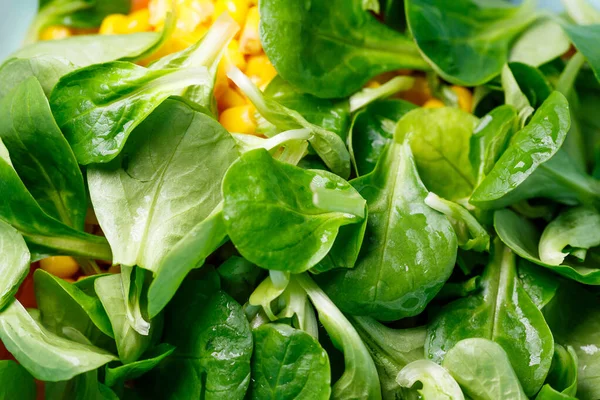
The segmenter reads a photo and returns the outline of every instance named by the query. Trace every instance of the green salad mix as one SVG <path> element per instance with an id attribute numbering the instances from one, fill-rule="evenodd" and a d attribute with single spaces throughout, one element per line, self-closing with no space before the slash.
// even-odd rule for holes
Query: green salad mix
<path id="1" fill-rule="evenodd" d="M 501 0 L 260 0 L 260 42 L 279 76 L 262 88 L 233 65 L 225 73 L 255 108 L 259 135 L 229 132 L 220 122 L 215 96 L 219 62 L 240 27 L 230 16 L 221 15 L 197 44 L 139 65 L 168 41 L 180 16 L 170 13 L 161 32 L 77 36 L 63 40 L 35 42 L 39 31 L 52 23 L 82 28 L 98 26 L 106 15 L 129 11 L 128 1 L 45 0 L 30 32 L 29 42 L 0 65 L 0 339 L 12 358 L 0 361 L 0 399 L 36 399 L 36 382 L 44 382 L 44 399 L 258 399 L 598 400 L 600 392 L 600 12 L 584 0 L 566 0 L 564 13 L 550 13 L 531 0 L 514 3 Z M 37 308 L 28 308 L 15 297 L 32 264 L 51 256 L 71 256 L 90 273 L 78 281 L 67 281 L 38 268 L 33 275 Z M 425 78 L 442 107 L 419 107 L 396 96 L 415 86 L 416 77 Z M 452 86 L 468 87 L 473 94 L 472 113 L 465 110 Z M 368 85 L 376 76 L 405 69 L 376 87 Z M 85 229 L 91 214 L 102 231 Z M 97 265 L 120 265 L 120 273 L 110 273 Z"/>

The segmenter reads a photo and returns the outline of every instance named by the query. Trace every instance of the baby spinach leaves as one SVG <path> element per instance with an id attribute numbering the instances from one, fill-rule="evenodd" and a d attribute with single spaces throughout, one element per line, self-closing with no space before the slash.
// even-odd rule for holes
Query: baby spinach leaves
<path id="1" fill-rule="evenodd" d="M 85 216 L 87 211 L 87 197 L 81 172 L 73 153 L 54 120 L 47 100 L 38 81 L 33 76 L 18 86 L 0 102 L 0 136 L 9 152 L 16 171 L 27 188 L 42 209 L 50 216 L 76 229 L 83 229 Z"/>
<path id="2" fill-rule="evenodd" d="M 551 369 L 546 382 L 536 397 L 536 400 L 543 400 L 562 399 L 569 400 L 576 399 L 578 374 L 577 369 L 578 360 L 577 355 L 571 345 L 566 348 L 558 344 L 555 344 L 555 351 Z"/>
<path id="3" fill-rule="evenodd" d="M 568 260 L 560 265 L 552 265 L 544 263 L 540 258 L 539 249 L 540 239 L 542 234 L 532 222 L 508 209 L 496 211 L 494 215 L 494 225 L 499 238 L 519 256 L 536 264 L 546 267 L 559 274 L 579 282 L 596 285 L 600 283 L 600 270 L 595 266 L 593 262 L 584 262 Z"/>
<path id="4" fill-rule="evenodd" d="M 224 47 L 235 34 L 235 30 L 226 29 L 236 24 L 233 20 L 227 18 L 218 21 L 206 35 L 208 39 L 189 49 L 166 57 L 147 68 L 120 61 L 89 66 L 62 77 L 52 92 L 50 99 L 53 112 L 57 122 L 71 146 L 80 164 L 105 163 L 115 158 L 121 150 L 132 131 L 155 109 L 171 95 L 183 95 L 208 109 L 210 104 L 205 103 L 212 99 L 212 88 L 217 61 Z M 227 34 L 215 38 L 214 36 L 225 30 Z M 199 87 L 208 87 L 208 95 Z"/>
<path id="5" fill-rule="evenodd" d="M 511 42 L 536 18 L 535 1 L 527 0 L 517 7 L 511 7 L 499 1 L 482 2 L 475 0 L 459 0 L 455 1 L 435 0 L 405 0 L 407 20 L 410 30 L 419 48 L 435 70 L 445 79 L 453 83 L 466 86 L 474 86 L 484 84 L 499 74 L 507 61 Z"/>
<path id="6" fill-rule="evenodd" d="M 378 22 L 375 17 L 363 8 L 362 0 L 335 0 L 323 2 L 316 2 L 305 0 L 290 2 L 282 0 L 268 0 L 260 3 L 260 35 L 264 50 L 279 73 L 285 80 L 300 90 L 324 98 L 339 98 L 347 96 L 358 90 L 371 78 L 383 72 L 404 68 L 417 69 L 427 69 L 427 63 L 423 60 L 414 44 L 410 39 Z"/>
<path id="7" fill-rule="evenodd" d="M 156 347 L 147 351 L 143 356 L 143 359 L 124 365 L 107 365 L 105 369 L 105 384 L 110 387 L 123 385 L 126 381 L 135 379 L 140 377 L 157 366 L 157 365 L 174 352 L 175 347 L 169 344 L 163 343 Z"/>
<path id="8" fill-rule="evenodd" d="M 505 399 L 526 400 L 527 398 L 510 364 L 509 358 L 501 346 L 492 341 L 480 338 L 460 340 L 448 353 L 442 365 L 446 368 L 461 386 L 464 392 L 472 399 L 485 400 Z"/>
<path id="9" fill-rule="evenodd" d="M 155 273 L 157 278 L 150 290 L 149 305 L 151 317 L 155 315 L 164 307 L 188 272 L 200 264 L 225 238 L 220 214 L 215 211 L 221 200 L 220 185 L 226 170 L 238 156 L 233 139 L 214 119 L 177 100 L 167 100 L 152 113 L 135 131 L 123 152 L 120 165 L 95 166 L 88 169 L 88 179 L 91 197 L 98 220 L 114 252 L 114 262 L 129 266 L 138 265 Z M 200 251 L 199 244 L 204 245 L 204 251 Z"/>
<path id="10" fill-rule="evenodd" d="M 475 178 L 468 159 L 468 151 L 472 133 L 477 123 L 477 119 L 472 115 L 458 109 L 448 108 L 432 109 L 419 108 L 408 113 L 399 121 L 393 138 L 398 142 L 408 141 L 410 145 L 421 179 L 427 188 L 439 195 L 450 200 L 459 200 L 468 197 L 471 193 L 475 184 Z"/>
<path id="11" fill-rule="evenodd" d="M 528 125 L 513 136 L 509 146 L 486 177 L 479 185 L 471 197 L 470 202 L 480 207 L 491 208 L 499 208 L 529 197 L 525 194 L 519 193 L 518 189 L 527 178 L 531 176 L 538 167 L 548 161 L 557 153 L 565 138 L 570 126 L 569 106 L 565 97 L 558 92 L 554 92 L 548 98 L 537 110 Z"/>
<path id="12" fill-rule="evenodd" d="M 198 280 L 190 279 L 184 283 L 173 300 L 165 311 L 165 324 L 164 341 L 175 346 L 176 350 L 155 369 L 145 376 L 150 384 L 149 388 L 153 397 L 164 398 L 168 397 L 217 399 L 228 398 L 234 400 L 242 400 L 250 383 L 250 363 L 253 347 L 253 340 L 248 322 L 240 305 L 208 280 Z"/>
<path id="13" fill-rule="evenodd" d="M 426 355 L 434 361 L 441 362 L 449 350 L 462 339 L 477 337 L 493 340 L 504 348 L 513 367 L 523 386 L 524 391 L 529 395 L 535 394 L 541 387 L 549 370 L 554 351 L 552 334 L 542 314 L 524 290 L 518 280 L 514 253 L 496 240 L 491 259 L 482 276 L 483 292 L 453 302 L 444 307 L 428 327 L 428 338 L 425 345 Z"/>
<path id="14" fill-rule="evenodd" d="M 79 374 L 96 369 L 109 362 L 118 359 L 111 354 L 98 348 L 66 339 L 48 331 L 33 318 L 18 301 L 14 302 L 0 314 L 0 338 L 5 346 L 15 357 L 35 378 L 46 381 L 56 381 L 67 380 Z"/>
<path id="15" fill-rule="evenodd" d="M 328 356 L 317 340 L 307 333 L 283 324 L 266 324 L 253 331 L 255 345 L 252 363 L 253 381 L 251 398 L 261 400 L 266 398 L 287 399 L 320 399 L 325 400 L 330 398 L 330 368 Z"/>
<path id="16" fill-rule="evenodd" d="M 365 238 L 356 266 L 352 269 L 335 271 L 317 277 L 326 291 L 343 311 L 356 315 L 367 315 L 382 320 L 394 320 L 420 313 L 440 289 L 452 272 L 456 258 L 457 244 L 456 236 L 447 218 L 425 204 L 427 191 L 420 180 L 409 146 L 394 142 L 387 147 L 374 172 L 352 181 L 353 185 L 367 201 L 369 213 Z M 348 296 L 349 291 L 355 295 Z"/>
<path id="17" fill-rule="evenodd" d="M 365 201 L 352 186 L 336 175 L 325 171 L 303 169 L 276 161 L 263 148 L 244 153 L 228 170 L 223 181 L 223 216 L 228 235 L 236 247 L 245 258 L 263 268 L 297 273 L 307 270 L 319 262 L 331 248 L 341 226 L 360 222 L 366 217 Z"/>
<path id="18" fill-rule="evenodd" d="M 30 254 L 26 244 L 22 236 L 13 228 L 0 220 L 0 254 L 2 254 L 2 258 L 0 258 L 0 276 L 2 276 L 2 280 L 0 284 L 0 310 L 7 306 L 12 300 L 22 282 L 29 272 Z"/>

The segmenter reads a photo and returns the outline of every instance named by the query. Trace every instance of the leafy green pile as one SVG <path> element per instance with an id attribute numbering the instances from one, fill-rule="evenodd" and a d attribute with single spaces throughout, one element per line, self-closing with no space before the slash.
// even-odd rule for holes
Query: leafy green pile
<path id="1" fill-rule="evenodd" d="M 17 361 L 0 361 L 0 398 L 35 399 L 35 379 L 45 382 L 46 399 L 453 399 L 600 399 L 600 116 L 600 13 L 583 0 L 565 1 L 566 15 L 550 15 L 528 0 L 516 6 L 500 0 L 330 0 L 260 0 L 260 41 L 279 74 L 262 92 L 239 69 L 230 69 L 227 75 L 256 107 L 261 137 L 227 132 L 217 121 L 213 90 L 220 57 L 238 28 L 230 17 L 221 17 L 198 44 L 143 67 L 133 63 L 156 51 L 170 35 L 175 20 L 168 18 L 163 33 L 78 37 L 26 46 L 0 65 L 0 340 Z M 93 270 L 98 259 L 121 265 L 121 274 L 97 273 L 71 284 L 38 269 L 34 275 L 37 309 L 26 309 L 14 297 L 32 262 L 52 255 L 71 255 Z M 76 26 L 120 9 L 120 2 L 47 0 L 32 30 L 65 20 Z M 378 74 L 405 68 L 424 71 L 435 93 L 449 105 L 431 110 L 389 96 L 412 87 L 414 78 L 399 76 L 372 90 L 360 88 Z M 473 114 L 455 107 L 449 84 L 474 86 L 475 102 Z M 86 212 L 95 213 L 104 236 L 84 232 Z M 560 58 L 574 44 L 574 55 Z"/>

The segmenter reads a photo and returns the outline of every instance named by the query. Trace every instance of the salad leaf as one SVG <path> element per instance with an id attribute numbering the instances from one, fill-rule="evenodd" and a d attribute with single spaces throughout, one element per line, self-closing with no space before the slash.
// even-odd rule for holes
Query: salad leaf
<path id="1" fill-rule="evenodd" d="M 331 398 L 337 400 L 352 398 L 365 398 L 377 400 L 381 398 L 381 389 L 375 365 L 365 345 L 352 325 L 337 307 L 307 274 L 294 275 L 294 277 L 307 294 L 319 314 L 319 320 L 329 334 L 334 346 L 344 354 L 344 372 L 332 387 Z"/>
<path id="2" fill-rule="evenodd" d="M 561 213 L 558 217 L 548 224 L 544 230 L 540 239 L 539 252 L 541 261 L 545 264 L 556 265 L 561 265 L 568 253 L 584 261 L 587 250 L 593 247 L 600 246 L 600 214 L 596 209 L 589 207 L 575 207 L 567 210 Z"/>
<path id="3" fill-rule="evenodd" d="M 134 132 L 123 153 L 120 165 L 96 166 L 88 168 L 88 180 L 91 199 L 99 222 L 114 251 L 114 262 L 129 266 L 137 265 L 155 273 L 156 277 L 149 294 L 149 313 L 153 317 L 164 307 L 188 272 L 202 263 L 203 259 L 216 249 L 225 236 L 224 232 L 218 236 L 222 224 L 220 214 L 214 212 L 221 200 L 220 189 L 221 181 L 228 167 L 238 156 L 234 142 L 230 136 L 216 121 L 181 101 L 170 99 L 157 108 Z M 205 239 L 214 238 L 216 243 Z M 199 247 L 199 242 L 207 247 Z"/>
<path id="4" fill-rule="evenodd" d="M 4 399 L 18 398 L 25 400 L 32 400 L 36 399 L 36 387 L 34 379 L 27 371 L 27 370 L 13 360 L 2 360 L 0 363 L 0 388 L 0 397 Z"/>
<path id="5" fill-rule="evenodd" d="M 34 275 L 36 301 L 40 312 L 40 320 L 49 331 L 61 336 L 66 328 L 75 329 L 96 345 L 102 333 L 110 338 L 114 338 L 113 330 L 109 319 L 99 299 L 86 293 L 78 287 L 52 275 L 41 269 L 37 269 Z"/>
<path id="6" fill-rule="evenodd" d="M 283 106 L 272 99 L 265 97 L 261 91 L 254 85 L 250 79 L 246 76 L 237 68 L 232 68 L 227 75 L 240 89 L 249 99 L 254 105 L 262 116 L 281 131 L 303 128 L 309 130 L 312 134 L 309 142 L 328 168 L 343 178 L 347 178 L 350 174 L 350 156 L 341 138 L 336 134 L 321 127 L 308 122 L 300 113 Z"/>
<path id="7" fill-rule="evenodd" d="M 470 199 L 471 203 L 480 207 L 491 208 L 499 208 L 514 203 L 518 194 L 517 188 L 532 175 L 537 168 L 549 160 L 557 153 L 565 138 L 570 126 L 570 118 L 568 102 L 564 96 L 558 92 L 553 92 L 534 114 L 529 124 L 513 136 L 509 146 L 486 177 L 478 186 Z M 521 195 L 517 199 L 523 199 Z"/>
<path id="8" fill-rule="evenodd" d="M 0 136 L 9 152 L 16 171 L 31 194 L 43 210 L 49 215 L 76 229 L 83 229 L 85 216 L 87 211 L 87 198 L 82 175 L 74 155 L 55 122 L 47 100 L 38 81 L 33 76 L 18 86 L 0 102 Z"/>
<path id="9" fill-rule="evenodd" d="M 463 394 L 458 384 L 450 374 L 444 368 L 433 362 L 428 360 L 418 360 L 412 362 L 402 369 L 397 377 L 398 384 L 403 387 L 405 392 L 410 393 L 418 392 L 418 398 L 427 399 L 435 399 L 464 400 Z M 421 383 L 421 387 L 413 389 L 413 385 Z"/>
<path id="10" fill-rule="evenodd" d="M 497 1 L 458 0 L 450 2 L 442 0 L 405 0 L 407 20 L 410 30 L 419 48 L 436 72 L 449 82 L 465 86 L 476 86 L 486 83 L 499 74 L 507 61 L 511 42 L 536 18 L 535 1 L 526 0 L 518 7 L 510 7 L 505 2 Z"/>
<path id="11" fill-rule="evenodd" d="M 554 347 L 552 334 L 542 314 L 524 290 L 518 280 L 514 253 L 496 240 L 491 260 L 484 271 L 482 278 L 483 292 L 450 303 L 443 308 L 428 327 L 428 336 L 425 346 L 426 355 L 434 361 L 441 362 L 455 345 L 463 339 L 476 337 L 488 339 L 500 344 L 505 351 L 526 393 L 531 396 L 540 389 L 550 368 Z"/>
<path id="12" fill-rule="evenodd" d="M 140 377 L 157 366 L 157 365 L 174 352 L 175 347 L 167 343 L 163 343 L 143 354 L 143 359 L 128 364 L 117 366 L 111 366 L 110 364 L 105 367 L 105 382 L 107 386 L 112 387 L 122 385 L 128 380 L 132 380 Z"/>
<path id="13" fill-rule="evenodd" d="M 0 274 L 2 278 L 0 285 L 0 310 L 4 309 L 11 302 L 19 287 L 29 273 L 30 254 L 26 244 L 22 236 L 13 228 L 0 220 L 0 254 L 2 254 L 0 261 Z"/>
<path id="14" fill-rule="evenodd" d="M 94 283 L 95 290 L 99 299 L 103 306 L 110 321 L 116 342 L 119 359 L 125 364 L 137 361 L 142 354 L 147 350 L 151 343 L 152 335 L 152 329 L 156 324 L 150 324 L 150 330 L 145 336 L 137 332 L 130 323 L 127 318 L 126 305 L 121 276 L 117 275 L 109 275 L 97 279 Z"/>
<path id="15" fill-rule="evenodd" d="M 317 276 L 319 282 L 338 307 L 350 314 L 371 316 L 377 319 L 390 321 L 419 314 L 441 288 L 452 272 L 456 258 L 457 242 L 456 236 L 447 218 L 425 204 L 427 192 L 420 180 L 408 145 L 393 142 L 388 147 L 374 171 L 352 182 L 353 186 L 366 198 L 369 209 L 366 238 L 356 265 L 353 269 L 334 271 Z"/>
<path id="16" fill-rule="evenodd" d="M 536 397 L 536 400 L 570 399 L 574 399 L 577 392 L 577 381 L 578 377 L 577 368 L 578 361 L 577 356 L 573 348 L 569 346 L 566 348 L 555 343 L 555 351 L 552 366 L 546 383 L 542 388 Z"/>
<path id="17" fill-rule="evenodd" d="M 549 18 L 547 19 L 541 19 L 532 24 L 527 30 L 521 34 L 513 45 L 510 52 L 509 61 L 523 63 L 534 67 L 538 67 L 559 57 L 567 52 L 570 48 L 571 44 L 569 38 L 565 33 L 560 24 L 554 20 Z"/>
<path id="18" fill-rule="evenodd" d="M 98 371 L 90 371 L 76 376 L 68 381 L 50 382 L 46 382 L 44 386 L 44 394 L 46 400 L 64 400 L 69 399 L 82 400 L 86 399 L 103 400 L 116 400 L 119 398 L 110 389 L 98 381 Z"/>
<path id="19" fill-rule="evenodd" d="M 109 362 L 117 359 L 115 356 L 99 348 L 69 340 L 58 336 L 48 331 L 34 319 L 28 313 L 20 303 L 16 300 L 0 314 L 0 338 L 7 349 L 11 352 L 24 368 L 28 370 L 36 379 L 47 381 L 56 381 L 67 380 L 79 374 L 96 369 Z"/>
<path id="20" fill-rule="evenodd" d="M 223 216 L 228 235 L 240 253 L 248 260 L 263 268 L 297 273 L 307 270 L 319 262 L 332 247 L 340 226 L 361 222 L 366 216 L 365 201 L 352 186 L 336 175 L 325 171 L 303 169 L 276 161 L 264 150 L 258 149 L 243 154 L 228 170 L 223 181 Z"/>
<path id="21" fill-rule="evenodd" d="M 186 280 L 165 312 L 165 322 L 164 341 L 175 346 L 176 350 L 157 367 L 145 376 L 153 397 L 166 398 L 204 398 L 208 400 L 226 398 L 235 399 L 243 399 L 250 382 L 250 362 L 253 349 L 253 340 L 248 322 L 241 307 L 230 297 L 219 289 L 209 280 Z"/>
<path id="22" fill-rule="evenodd" d="M 494 215 L 494 226 L 500 239 L 519 256 L 533 263 L 547 268 L 563 276 L 573 280 L 587 284 L 600 284 L 600 270 L 592 263 L 571 262 L 568 260 L 559 265 L 552 265 L 544 263 L 540 258 L 539 249 L 539 245 L 542 234 L 534 224 L 510 210 L 497 210 Z"/>
<path id="23" fill-rule="evenodd" d="M 368 317 L 356 317 L 351 318 L 353 324 L 369 351 L 377 368 L 382 390 L 382 396 L 384 400 L 395 400 L 402 394 L 402 390 L 396 379 L 401 370 L 413 361 L 424 359 L 424 352 L 423 348 L 426 336 L 426 329 L 422 327 L 397 330 L 389 328 L 373 319 Z"/>
<path id="24" fill-rule="evenodd" d="M 317 340 L 307 333 L 283 324 L 266 324 L 254 330 L 253 334 L 255 345 L 252 363 L 252 371 L 253 381 L 251 398 L 256 399 L 274 398 L 281 399 L 329 399 L 331 390 L 330 383 L 330 368 L 328 356 Z"/>
<path id="25" fill-rule="evenodd" d="M 446 107 L 437 109 L 419 108 L 408 113 L 399 120 L 393 139 L 398 142 L 408 141 L 412 150 L 420 177 L 428 189 L 449 200 L 459 200 L 468 197 L 472 192 L 475 182 L 475 178 L 468 159 L 471 136 L 477 124 L 477 118 L 459 109 Z"/>
<path id="26" fill-rule="evenodd" d="M 355 171 L 358 176 L 364 175 L 372 171 L 375 167 L 387 143 L 393 139 L 396 123 L 407 113 L 417 107 L 413 104 L 402 100 L 381 100 L 369 105 L 356 113 L 353 119 L 348 138 L 348 145 L 352 161 Z"/>
<path id="27" fill-rule="evenodd" d="M 373 15 L 363 9 L 362 0 L 335 0 L 324 2 L 314 2 L 307 0 L 291 2 L 283 0 L 265 0 L 260 3 L 260 37 L 265 52 L 282 78 L 300 90 L 322 98 L 339 98 L 347 96 L 361 88 L 369 79 L 383 72 L 404 68 L 413 69 L 428 69 L 427 65 L 410 39 L 378 22 Z"/>
<path id="28" fill-rule="evenodd" d="M 600 34 L 600 20 L 597 20 L 595 25 L 580 26 L 576 25 L 563 24 L 563 28 L 576 48 L 585 58 L 588 62 L 598 80 L 600 81 L 600 56 L 595 47 L 595 40 Z"/>
<path id="29" fill-rule="evenodd" d="M 10 224 L 24 236 L 31 252 L 45 254 L 79 255 L 99 259 L 108 260 L 112 258 L 111 252 L 106 239 L 76 230 L 58 221 L 45 213 L 26 188 L 14 168 L 6 148 L 0 138 L 0 193 L 10 193 L 11 197 L 6 197 L 0 204 L 0 219 Z"/>
<path id="30" fill-rule="evenodd" d="M 523 400 L 527 398 L 512 368 L 506 353 L 501 346 L 490 340 L 478 338 L 460 340 L 448 353 L 442 365 L 446 368 L 461 386 L 465 393 L 471 398 L 479 400 L 492 400 L 501 398 Z"/>

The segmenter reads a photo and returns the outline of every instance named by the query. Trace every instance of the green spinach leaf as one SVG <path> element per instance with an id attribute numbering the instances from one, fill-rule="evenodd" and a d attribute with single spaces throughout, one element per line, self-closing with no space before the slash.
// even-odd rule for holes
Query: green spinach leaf
<path id="1" fill-rule="evenodd" d="M 23 235 L 32 253 L 71 255 L 89 257 L 105 260 L 112 260 L 110 248 L 105 238 L 88 234 L 74 229 L 58 221 L 45 213 L 26 188 L 14 168 L 6 148 L 0 138 L 0 193 L 10 193 L 11 195 L 0 202 L 0 219 L 10 224 Z"/>
<path id="2" fill-rule="evenodd" d="M 512 7 L 500 1 L 459 0 L 455 1 L 435 0 L 405 0 L 407 20 L 410 30 L 420 50 L 435 70 L 445 79 L 455 84 L 466 86 L 476 86 L 486 83 L 499 74 L 507 61 L 511 42 L 536 18 L 535 1 L 526 1 L 518 7 Z"/>
<path id="3" fill-rule="evenodd" d="M 586 257 L 587 250 L 593 247 L 600 246 L 600 214 L 595 208 L 587 207 L 576 207 L 564 211 L 555 219 L 548 224 L 541 235 L 539 246 L 539 251 L 540 259 L 544 264 L 555 265 L 561 265 L 569 253 L 583 261 Z"/>
<path id="4" fill-rule="evenodd" d="M 0 102 L 0 136 L 9 152 L 16 171 L 31 194 L 43 210 L 49 215 L 76 229 L 83 229 L 87 206 L 87 198 L 82 175 L 72 151 L 55 122 L 47 100 L 36 78 L 31 77 L 18 86 Z"/>
<path id="5" fill-rule="evenodd" d="M 387 143 L 393 138 L 397 122 L 407 113 L 417 107 L 413 104 L 402 100 L 381 100 L 369 105 L 364 109 L 357 112 L 353 119 L 348 138 L 348 145 L 352 161 L 355 171 L 358 176 L 364 175 L 372 171 L 375 167 Z"/>
<path id="6" fill-rule="evenodd" d="M 377 369 L 382 389 L 382 396 L 384 400 L 394 400 L 401 396 L 402 390 L 396 379 L 400 371 L 413 361 L 424 359 L 424 344 L 427 330 L 423 327 L 397 330 L 389 328 L 373 319 L 368 317 L 351 317 L 354 326 L 370 353 Z"/>
<path id="7" fill-rule="evenodd" d="M 511 50 L 509 60 L 512 62 L 517 62 L 529 65 L 534 67 L 538 67 L 551 61 L 566 53 L 570 48 L 571 42 L 559 23 L 553 19 L 549 18 L 547 19 L 541 19 L 537 21 L 518 37 Z"/>
<path id="8" fill-rule="evenodd" d="M 117 400 L 119 399 L 113 391 L 98 381 L 98 371 L 90 371 L 76 376 L 68 381 L 50 382 L 46 382 L 44 386 L 45 400 Z"/>
<path id="9" fill-rule="evenodd" d="M 371 78 L 381 73 L 403 68 L 416 69 L 427 69 L 427 63 L 423 60 L 414 44 L 410 39 L 378 22 L 374 16 L 364 10 L 361 0 L 335 0 L 320 2 L 305 0 L 290 2 L 283 0 L 267 0 L 260 3 L 260 35 L 264 50 L 282 78 L 300 90 L 324 98 L 340 98 L 348 96 L 359 89 Z"/>
<path id="10" fill-rule="evenodd" d="M 128 364 L 138 360 L 141 355 L 147 350 L 151 343 L 152 337 L 156 323 L 151 322 L 147 335 L 143 335 L 137 332 L 130 323 L 127 317 L 126 304 L 127 300 L 124 295 L 122 280 L 120 275 L 108 275 L 95 280 L 94 285 L 96 293 L 110 320 L 116 341 L 119 358 L 124 364 Z"/>
<path id="11" fill-rule="evenodd" d="M 597 50 L 596 45 L 596 40 L 600 33 L 600 20 L 594 25 L 587 25 L 583 26 L 563 24 L 563 28 L 579 52 L 585 57 L 593 71 L 597 79 L 600 81 L 600 55 Z"/>
<path id="12" fill-rule="evenodd" d="M 552 334 L 541 312 L 526 293 L 518 280 L 514 253 L 496 240 L 491 260 L 484 271 L 482 278 L 483 292 L 454 301 L 443 308 L 428 327 L 428 336 L 425 346 L 426 355 L 434 361 L 440 362 L 447 356 L 447 352 L 463 339 L 478 337 L 492 340 L 503 347 L 525 391 L 530 396 L 535 394 L 541 387 L 550 368 L 554 347 Z"/>
<path id="13" fill-rule="evenodd" d="M 332 173 L 316 170 L 306 170 L 274 160 L 264 149 L 257 149 L 244 154 L 230 167 L 225 176 L 222 188 L 224 201 L 223 216 L 228 235 L 236 247 L 245 258 L 263 268 L 292 272 L 302 272 L 312 267 L 320 261 L 332 247 L 340 226 L 361 222 L 366 216 L 365 201 L 350 184 Z"/>
<path id="14" fill-rule="evenodd" d="M 0 360 L 0 398 L 4 400 L 16 399 L 31 400 L 36 400 L 36 387 L 34 379 L 23 367 L 14 361 L 10 360 Z"/>
<path id="15" fill-rule="evenodd" d="M 536 396 L 536 400 L 569 400 L 576 399 L 578 374 L 577 370 L 578 364 L 578 358 L 573 348 L 569 346 L 567 348 L 555 343 L 555 351 L 551 369 L 547 379 L 547 382 Z"/>
<path id="16" fill-rule="evenodd" d="M 216 285 L 207 281 L 187 279 L 165 311 L 165 324 L 164 341 L 176 347 L 174 353 L 165 359 L 160 365 L 145 376 L 151 390 L 151 396 L 165 399 L 188 398 L 203 398 L 209 400 L 221 399 L 225 397 L 234 400 L 243 399 L 250 382 L 251 359 L 253 347 L 252 334 L 247 320 L 241 307 L 230 297 L 218 289 L 218 280 Z"/>
<path id="17" fill-rule="evenodd" d="M 155 273 L 155 280 L 149 291 L 149 313 L 152 318 L 166 305 L 185 276 L 190 270 L 202 264 L 203 260 L 218 247 L 225 237 L 224 227 L 218 207 L 221 200 L 220 185 L 227 168 L 238 156 L 233 139 L 215 120 L 181 101 L 169 99 L 156 109 L 135 131 L 124 150 L 120 165 L 98 166 L 88 167 L 88 179 L 90 194 L 97 218 L 114 252 L 114 262 L 129 266 L 137 265 Z"/>
<path id="18" fill-rule="evenodd" d="M 331 389 L 330 384 L 330 368 L 328 356 L 317 340 L 307 333 L 283 324 L 266 324 L 253 331 L 255 345 L 252 362 L 252 391 L 251 398 L 259 400 L 269 398 L 285 400 L 290 399 L 320 399 L 325 400 L 330 398 Z"/>
<path id="19" fill-rule="evenodd" d="M 272 99 L 265 97 L 263 93 L 254 85 L 250 79 L 246 76 L 237 68 L 233 68 L 228 72 L 228 76 L 252 102 L 259 112 L 268 122 L 272 124 L 280 131 L 285 131 L 302 128 L 309 130 L 312 135 L 309 139 L 310 144 L 330 170 L 344 178 L 348 178 L 350 174 L 350 156 L 340 136 L 335 133 L 309 122 L 298 112 L 283 106 Z"/>
<path id="20" fill-rule="evenodd" d="M 474 338 L 461 340 L 447 353 L 442 365 L 446 368 L 461 386 L 467 396 L 475 400 L 490 400 L 503 399 L 526 400 L 527 398 L 511 365 L 506 353 L 501 346 L 487 339 Z"/>
<path id="21" fill-rule="evenodd" d="M 538 229 L 532 222 L 508 209 L 496 211 L 494 215 L 494 227 L 500 239 L 519 256 L 531 262 L 549 269 L 567 278 L 583 283 L 596 285 L 600 284 L 600 271 L 594 263 L 590 263 L 572 262 L 568 260 L 560 265 L 552 265 L 544 263 L 540 258 L 539 249 L 539 245 L 542 233 Z"/>
<path id="22" fill-rule="evenodd" d="M 422 181 L 429 190 L 449 200 L 462 200 L 471 194 L 476 183 L 473 171 L 469 162 L 469 148 L 472 135 L 478 121 L 476 117 L 459 109 L 446 107 L 447 108 L 431 109 L 420 108 L 407 113 L 398 123 L 394 136 L 394 140 L 401 143 L 406 140 L 410 145 Z"/>
<path id="23" fill-rule="evenodd" d="M 328 294 L 342 310 L 351 314 L 371 316 L 377 319 L 390 321 L 419 314 L 437 293 L 451 274 L 456 260 L 457 242 L 456 236 L 448 219 L 425 204 L 427 191 L 420 180 L 408 145 L 394 142 L 389 145 L 373 172 L 353 181 L 353 185 L 367 201 L 369 212 L 364 242 L 356 265 L 353 269 L 334 271 L 318 276 L 318 280 Z"/>
<path id="24" fill-rule="evenodd" d="M 136 379 L 140 377 L 157 366 L 157 365 L 174 352 L 175 347 L 167 343 L 163 343 L 143 354 L 142 359 L 128 364 L 115 366 L 110 364 L 106 366 L 105 375 L 105 382 L 107 386 L 111 387 L 123 385 L 126 381 Z"/>
<path id="25" fill-rule="evenodd" d="M 47 381 L 56 381 L 67 380 L 79 374 L 96 369 L 109 362 L 117 359 L 114 355 L 95 347 L 66 339 L 58 336 L 48 331 L 28 314 L 27 310 L 17 301 L 15 301 L 0 314 L 0 338 L 6 347 L 20 363 L 24 367 L 37 379 Z"/>
<path id="26" fill-rule="evenodd" d="M 4 309 L 13 299 L 19 287 L 29 273 L 30 265 L 30 253 L 22 236 L 13 228 L 0 220 L 0 253 L 2 256 L 0 259 L 0 275 L 2 278 L 0 285 L 0 310 Z"/>

